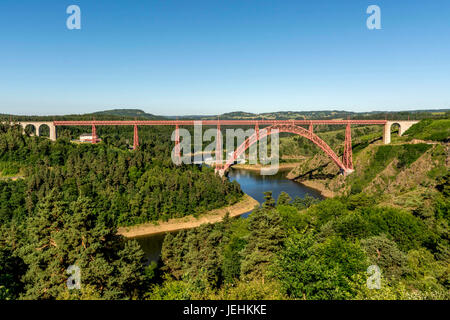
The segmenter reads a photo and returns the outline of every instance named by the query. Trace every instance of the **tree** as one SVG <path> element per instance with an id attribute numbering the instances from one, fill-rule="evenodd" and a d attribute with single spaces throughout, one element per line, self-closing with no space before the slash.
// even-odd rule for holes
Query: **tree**
<path id="1" fill-rule="evenodd" d="M 26 270 L 26 266 L 23 261 L 19 258 L 15 256 L 13 250 L 2 241 L 0 241 L 0 300 L 9 300 L 16 299 L 23 290 L 23 283 L 21 282 L 21 278 Z"/>
<path id="2" fill-rule="evenodd" d="M 282 191 L 279 196 L 277 200 L 277 205 L 285 205 L 289 204 L 292 200 L 292 198 L 286 192 Z"/>
<path id="3" fill-rule="evenodd" d="M 228 284 L 234 284 L 239 280 L 242 260 L 243 258 L 241 254 L 247 243 L 247 239 L 249 234 L 248 225 L 248 219 L 235 219 L 231 224 L 228 230 L 228 234 L 225 237 L 224 244 L 222 252 L 223 259 L 222 266 L 222 271 L 224 282 Z"/>
<path id="4" fill-rule="evenodd" d="M 299 210 L 303 210 L 308 208 L 315 204 L 319 203 L 321 201 L 320 200 L 311 196 L 307 194 L 304 198 L 299 197 L 295 197 L 294 202 L 293 200 L 292 205 L 296 207 Z"/>
<path id="5" fill-rule="evenodd" d="M 383 233 L 382 235 L 376 236 L 361 240 L 361 244 L 369 259 L 371 264 L 377 265 L 380 269 L 384 277 L 388 280 L 397 279 L 405 272 L 407 264 L 407 258 L 405 253 L 398 249 L 397 244 L 393 241 L 388 239 Z"/>
<path id="6" fill-rule="evenodd" d="M 275 207 L 275 201 L 272 196 L 272 192 L 270 191 L 266 191 L 268 192 L 264 192 L 264 196 L 265 202 L 263 203 L 263 207 L 266 208 L 271 208 Z"/>
<path id="7" fill-rule="evenodd" d="M 267 267 L 271 264 L 276 252 L 280 249 L 283 240 L 284 234 L 281 224 L 281 218 L 277 210 L 260 208 L 252 212 L 249 218 L 249 229 L 250 233 L 247 240 L 248 242 L 242 253 L 243 258 L 241 266 L 241 276 L 245 279 L 264 278 Z"/>
<path id="8" fill-rule="evenodd" d="M 338 199 L 327 199 L 310 208 L 307 213 L 314 217 L 314 221 L 315 225 L 319 227 L 323 224 L 331 220 L 333 220 L 340 216 L 344 215 L 348 213 L 347 207 Z"/>
<path id="9" fill-rule="evenodd" d="M 163 271 L 167 272 L 171 275 L 177 280 L 181 279 L 184 273 L 184 257 L 188 249 L 186 239 L 188 230 L 182 230 L 174 236 L 171 232 L 167 234 L 164 239 L 161 252 L 161 258 L 164 264 Z"/>
<path id="10" fill-rule="evenodd" d="M 359 246 L 348 241 L 335 237 L 329 239 L 322 243 L 316 243 L 312 234 L 305 234 L 293 233 L 286 239 L 284 248 L 280 253 L 275 264 L 274 273 L 281 283 L 286 293 L 294 298 L 309 299 L 348 299 L 356 295 L 356 291 L 353 284 L 352 277 L 363 271 L 367 268 L 367 261 L 364 253 Z"/>
<path id="11" fill-rule="evenodd" d="M 186 239 L 189 249 L 184 258 L 184 269 L 185 271 L 184 278 L 188 280 L 197 291 L 204 290 L 211 287 L 214 288 L 218 286 L 222 283 L 222 260 L 221 253 L 223 244 L 222 244 L 224 232 L 223 223 L 213 225 L 208 224 L 203 225 L 198 228 L 190 230 Z"/>

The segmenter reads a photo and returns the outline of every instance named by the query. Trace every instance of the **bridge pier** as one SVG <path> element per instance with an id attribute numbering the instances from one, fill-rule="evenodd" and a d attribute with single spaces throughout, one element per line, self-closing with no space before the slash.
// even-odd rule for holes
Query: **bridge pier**
<path id="1" fill-rule="evenodd" d="M 51 127 L 50 125 L 50 135 L 49 137 L 51 141 L 56 141 L 57 137 L 57 131 L 56 126 L 52 125 Z"/>
<path id="2" fill-rule="evenodd" d="M 175 156 L 179 164 L 181 164 L 181 157 L 180 140 L 179 126 L 180 125 L 176 124 L 175 133 Z"/>
<path id="3" fill-rule="evenodd" d="M 346 127 L 345 133 L 344 150 L 342 158 L 342 162 L 345 168 L 346 168 L 346 172 L 351 171 L 350 173 L 353 172 L 352 148 L 351 130 L 351 126 L 349 122 Z"/>
<path id="4" fill-rule="evenodd" d="M 134 127 L 134 133 L 133 146 L 133 150 L 135 150 L 139 147 L 139 143 L 138 128 L 137 124 L 135 124 Z"/>

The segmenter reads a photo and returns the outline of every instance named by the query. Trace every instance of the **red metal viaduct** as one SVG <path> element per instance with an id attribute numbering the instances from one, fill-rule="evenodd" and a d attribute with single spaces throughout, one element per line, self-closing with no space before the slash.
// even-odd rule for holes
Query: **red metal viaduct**
<path id="1" fill-rule="evenodd" d="M 39 128 L 44 125 L 48 126 L 50 130 L 50 140 L 57 140 L 57 126 L 88 126 L 92 128 L 92 144 L 97 142 L 96 126 L 134 126 L 134 150 L 139 146 L 138 126 L 171 126 L 175 127 L 175 154 L 180 156 L 180 144 L 179 126 L 192 126 L 198 124 L 205 126 L 216 126 L 219 133 L 222 126 L 255 126 L 255 133 L 244 141 L 245 142 L 234 151 L 232 156 L 224 164 L 222 160 L 222 142 L 220 138 L 221 135 L 217 135 L 216 144 L 216 172 L 223 174 L 238 158 L 243 153 L 253 144 L 272 133 L 276 130 L 280 133 L 284 132 L 296 134 L 304 137 L 311 141 L 327 154 L 345 174 L 353 172 L 351 132 L 351 125 L 384 125 L 384 131 L 383 140 L 385 144 L 390 144 L 391 126 L 398 123 L 400 136 L 410 127 L 419 121 L 399 121 L 377 120 L 198 120 L 149 120 L 109 121 L 64 121 L 42 122 L 17 122 L 24 128 L 30 125 L 34 126 L 37 135 L 39 135 Z M 318 136 L 314 132 L 314 126 L 319 125 L 346 125 L 345 133 L 344 150 L 342 158 L 338 157 L 334 151 Z M 260 127 L 264 127 L 265 130 L 260 131 Z"/>

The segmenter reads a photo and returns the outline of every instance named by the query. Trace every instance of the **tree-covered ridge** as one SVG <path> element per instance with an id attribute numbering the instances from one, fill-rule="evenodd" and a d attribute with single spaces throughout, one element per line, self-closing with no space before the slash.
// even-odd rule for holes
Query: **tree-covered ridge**
<path id="1" fill-rule="evenodd" d="M 227 220 L 215 225 L 205 225 L 197 229 L 166 236 L 162 254 L 166 276 L 162 284 L 153 286 L 147 298 L 156 299 L 366 299 L 450 299 L 449 292 L 450 287 L 449 214 L 450 202 L 448 196 L 448 177 L 441 192 L 433 200 L 430 207 L 431 215 L 426 219 L 411 211 L 379 205 L 377 198 L 360 194 L 348 197 L 329 199 L 316 204 L 308 198 L 304 200 L 298 198 L 293 201 L 285 194 L 281 194 L 276 205 L 269 192 L 263 206 L 252 213 L 248 219 Z M 366 269 L 371 265 L 377 265 L 381 271 L 381 289 L 369 289 L 366 284 L 369 275 Z"/>
<path id="2" fill-rule="evenodd" d="M 32 115 L 18 115 L 0 114 L 0 119 L 2 122 L 15 121 L 52 121 L 75 120 L 132 120 L 136 119 L 141 120 L 161 120 L 168 119 L 163 116 L 155 115 L 147 113 L 139 109 L 112 109 L 110 110 L 105 110 L 91 113 L 81 114 L 55 115 L 42 116 Z"/>
<path id="3" fill-rule="evenodd" d="M 240 111 L 224 113 L 225 114 L 220 115 L 220 119 L 247 120 L 293 120 L 291 119 L 302 120 L 306 119 L 309 120 L 342 119 L 378 119 L 399 120 L 416 119 L 437 118 L 437 119 L 449 117 L 450 113 L 449 109 L 427 110 L 396 111 L 392 112 L 381 111 L 365 112 L 353 112 L 338 110 L 333 110 L 312 111 L 285 111 L 261 113 L 252 113 Z M 217 116 L 192 116 L 189 118 L 202 119 L 217 119 Z"/>
<path id="4" fill-rule="evenodd" d="M 97 115 L 108 116 L 114 116 L 125 117 L 134 118 L 132 117 L 139 118 L 140 120 L 144 119 L 149 120 L 158 120 L 164 119 L 164 117 L 151 114 L 145 112 L 139 109 L 110 109 L 112 110 L 108 110 L 96 112 L 92 113 L 93 116 L 99 116 Z"/>
<path id="5" fill-rule="evenodd" d="M 27 215 L 32 215 L 38 202 L 52 190 L 58 190 L 65 201 L 75 201 L 80 197 L 88 197 L 108 212 L 108 216 L 115 224 L 124 226 L 147 222 L 181 217 L 192 214 L 197 215 L 209 210 L 236 203 L 242 195 L 239 185 L 217 177 L 212 169 L 206 167 L 188 166 L 177 167 L 171 162 L 169 145 L 158 146 L 154 141 L 150 144 L 145 142 L 137 152 L 131 152 L 115 148 L 107 144 L 91 145 L 76 145 L 63 138 L 54 143 L 46 139 L 23 136 L 18 130 L 6 129 L 0 136 L 0 162 L 24 169 L 26 180 L 13 182 L 0 181 L 2 196 L 11 195 L 9 199 L 5 199 L 0 206 L 1 221 L 6 222 L 13 218 L 20 219 Z"/>
<path id="6" fill-rule="evenodd" d="M 315 157 L 305 161 L 309 166 L 301 169 L 316 179 L 322 179 L 325 185 L 340 191 L 343 196 L 326 200 L 316 204 L 308 199 L 297 199 L 292 203 L 286 194 L 281 194 L 276 206 L 269 193 L 263 207 L 254 211 L 247 220 L 225 221 L 223 225 L 205 226 L 202 232 L 189 231 L 166 237 L 163 249 L 164 270 L 169 273 L 162 285 L 154 286 L 150 298 L 206 299 L 215 298 L 252 299 L 450 299 L 450 240 L 449 235 L 450 213 L 450 176 L 448 170 L 447 145 L 440 143 L 411 143 L 412 136 L 419 126 L 433 129 L 434 137 L 440 137 L 448 128 L 435 125 L 447 120 L 424 121 L 403 137 L 393 137 L 392 145 L 382 145 L 376 132 L 368 133 L 366 138 L 356 142 L 354 157 L 356 173 L 345 178 L 338 176 L 333 164 L 331 169 L 326 162 L 314 161 Z M 215 234 L 214 241 L 215 254 L 193 267 L 188 257 L 198 254 L 198 247 L 209 248 L 211 234 Z M 381 270 L 381 290 L 367 288 L 368 268 L 374 264 Z M 207 281 L 204 274 L 215 274 L 215 281 Z"/>
<path id="7" fill-rule="evenodd" d="M 148 143 L 144 142 L 137 152 L 119 148 L 107 142 L 96 145 L 75 144 L 65 137 L 51 143 L 48 139 L 23 135 L 17 127 L 1 126 L 0 131 L 0 160 L 2 170 L 0 181 L 0 299 L 119 299 L 142 298 L 147 291 L 154 269 L 145 267 L 144 253 L 136 241 L 127 240 L 117 234 L 117 226 L 180 217 L 192 214 L 197 215 L 205 211 L 237 202 L 242 195 L 239 185 L 217 177 L 212 168 L 192 166 L 173 166 L 170 156 L 171 145 L 166 136 L 150 131 L 154 138 Z M 82 290 L 68 290 L 66 282 L 69 276 L 66 272 L 70 265 L 75 265 L 82 270 Z M 21 176 L 16 182 L 1 176 L 5 173 L 9 174 L 19 170 Z"/>

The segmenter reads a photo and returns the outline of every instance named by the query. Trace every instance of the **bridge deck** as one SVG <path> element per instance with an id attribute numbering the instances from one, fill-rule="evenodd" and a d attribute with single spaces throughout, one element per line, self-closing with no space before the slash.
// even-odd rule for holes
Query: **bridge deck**
<path id="1" fill-rule="evenodd" d="M 191 126 L 197 124 L 216 126 L 217 125 L 247 125 L 251 126 L 260 125 L 284 125 L 288 124 L 301 125 L 345 125 L 349 124 L 354 125 L 385 125 L 388 120 L 126 120 L 122 121 L 118 120 L 112 121 L 100 121 L 93 120 L 89 121 L 55 121 L 52 123 L 56 126 L 107 126 L 111 125 L 120 126 L 130 126 L 134 125 L 145 126 L 162 126 L 167 125 L 171 126 L 180 125 Z"/>

